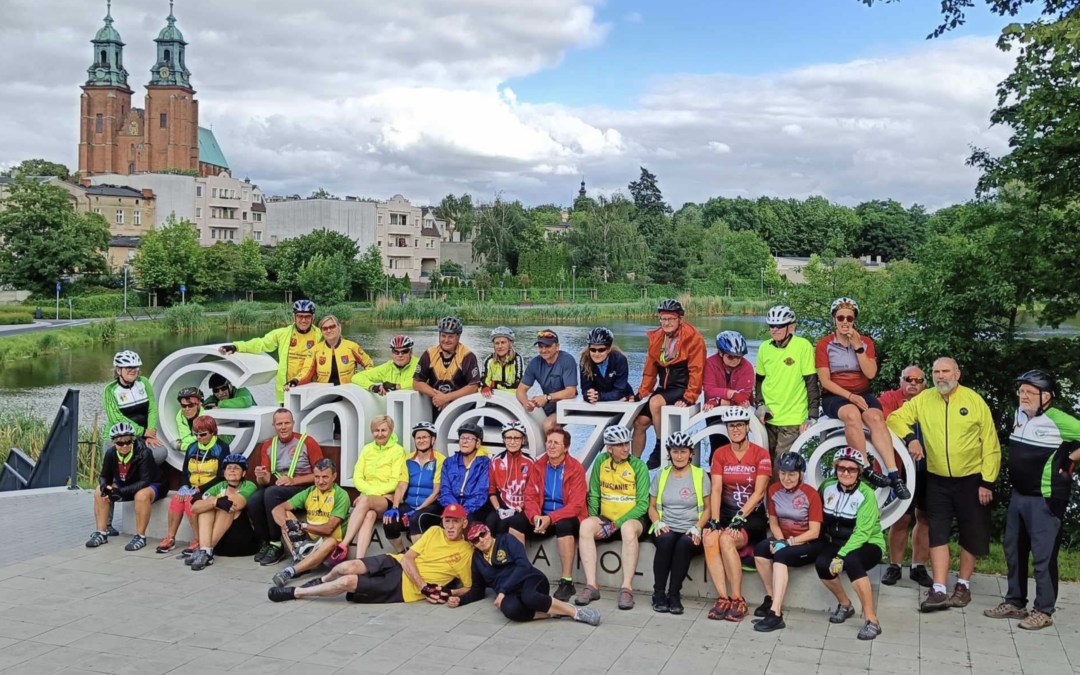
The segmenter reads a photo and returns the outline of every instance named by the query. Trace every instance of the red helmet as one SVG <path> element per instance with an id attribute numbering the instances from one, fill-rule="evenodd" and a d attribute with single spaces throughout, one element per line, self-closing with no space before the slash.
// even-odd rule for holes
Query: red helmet
<path id="1" fill-rule="evenodd" d="M 393 350 L 413 350 L 414 342 L 411 337 L 404 335 L 395 335 L 390 342 L 390 348 Z"/>

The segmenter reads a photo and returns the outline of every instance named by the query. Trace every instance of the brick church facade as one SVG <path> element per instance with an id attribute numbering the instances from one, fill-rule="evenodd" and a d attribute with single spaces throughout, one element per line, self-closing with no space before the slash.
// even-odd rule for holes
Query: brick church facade
<path id="1" fill-rule="evenodd" d="M 201 176 L 217 175 L 228 168 L 200 160 L 200 141 L 216 144 L 211 130 L 199 128 L 199 105 L 190 81 L 191 74 L 185 63 L 187 45 L 173 15 L 171 2 L 167 24 L 155 39 L 157 60 L 152 69 L 143 108 L 132 107 L 133 91 L 128 84 L 128 73 L 123 63 L 123 42 L 113 24 L 110 1 L 104 27 L 93 38 L 94 57 L 88 72 L 89 78 L 82 87 L 79 156 L 79 175 L 152 173 L 170 170 L 197 171 Z"/>

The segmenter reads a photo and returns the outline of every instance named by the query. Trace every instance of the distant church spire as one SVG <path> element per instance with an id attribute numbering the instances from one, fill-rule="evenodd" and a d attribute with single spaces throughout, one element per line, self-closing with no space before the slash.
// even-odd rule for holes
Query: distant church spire
<path id="1" fill-rule="evenodd" d="M 578 198 L 585 198 L 587 194 L 586 192 L 585 181 L 584 176 L 582 176 L 582 180 L 580 186 L 578 194 Z"/>

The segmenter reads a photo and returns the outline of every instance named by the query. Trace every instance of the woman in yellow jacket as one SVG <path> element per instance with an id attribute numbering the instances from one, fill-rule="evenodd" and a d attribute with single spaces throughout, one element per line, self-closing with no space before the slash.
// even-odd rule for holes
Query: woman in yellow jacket
<path id="1" fill-rule="evenodd" d="M 363 369 L 371 368 L 374 364 L 370 356 L 355 342 L 342 338 L 340 321 L 333 315 L 327 315 L 321 319 L 318 326 L 323 340 L 314 346 L 299 371 L 300 375 L 286 383 L 285 389 L 312 382 L 330 383 L 336 385 L 350 383 L 356 373 Z"/>
<path id="2" fill-rule="evenodd" d="M 349 518 L 345 535 L 338 548 L 346 547 L 355 539 L 357 543 L 357 559 L 365 557 L 376 525 L 381 515 L 392 519 L 399 516 L 399 508 L 408 485 L 408 474 L 404 449 L 399 443 L 394 431 L 394 421 L 388 415 L 379 415 L 372 420 L 370 427 L 374 440 L 363 447 L 353 472 L 353 486 L 360 494 L 353 504 L 354 508 Z M 345 558 L 340 551 L 336 557 Z"/>

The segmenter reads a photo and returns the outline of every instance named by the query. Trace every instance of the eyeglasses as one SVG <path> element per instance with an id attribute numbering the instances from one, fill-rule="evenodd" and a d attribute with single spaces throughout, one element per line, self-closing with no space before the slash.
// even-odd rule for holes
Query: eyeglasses
<path id="1" fill-rule="evenodd" d="M 1026 397 L 1038 397 L 1040 394 L 1040 392 L 1034 392 L 1020 388 L 1017 392 L 1019 396 Z"/>
<path id="2" fill-rule="evenodd" d="M 183 409 L 191 409 L 199 407 L 199 403 L 182 403 L 180 404 Z"/>
<path id="3" fill-rule="evenodd" d="M 313 319 L 313 314 L 309 313 L 295 313 L 293 317 L 297 320 L 305 320 L 309 321 Z"/>
<path id="4" fill-rule="evenodd" d="M 195 435 L 200 438 L 205 437 L 211 435 L 210 432 L 206 431 L 202 431 L 200 432 L 196 432 Z"/>
<path id="5" fill-rule="evenodd" d="M 723 358 L 727 358 L 735 360 L 741 360 L 743 357 L 740 355 L 725 353 L 724 352 L 723 357 Z"/>
<path id="6" fill-rule="evenodd" d="M 834 317 L 837 322 L 846 323 L 854 323 L 855 319 L 854 315 L 837 315 Z"/>
<path id="7" fill-rule="evenodd" d="M 908 377 L 906 376 L 902 378 L 904 382 L 911 384 L 921 384 L 925 382 L 925 377 Z"/>
<path id="8" fill-rule="evenodd" d="M 411 350 L 400 350 L 392 349 L 391 351 L 393 355 L 406 355 L 411 353 Z"/>
<path id="9" fill-rule="evenodd" d="M 125 447 L 132 446 L 134 442 L 133 438 L 132 440 L 120 441 L 122 440 L 115 440 L 113 444 L 117 447 Z"/>
<path id="10" fill-rule="evenodd" d="M 589 352 L 596 354 L 605 353 L 610 349 L 607 347 L 603 347 L 599 348 L 589 347 Z"/>
<path id="11" fill-rule="evenodd" d="M 851 467 L 837 467 L 834 471 L 838 474 L 846 474 L 844 475 L 858 474 L 860 471 L 860 469 Z"/>
<path id="12" fill-rule="evenodd" d="M 662 323 L 673 323 L 679 321 L 680 317 L 676 316 L 672 316 L 666 317 L 662 316 L 659 321 Z"/>
<path id="13" fill-rule="evenodd" d="M 747 428 L 749 423 L 742 421 L 736 422 L 730 422 L 726 425 L 731 428 L 738 429 Z"/>

